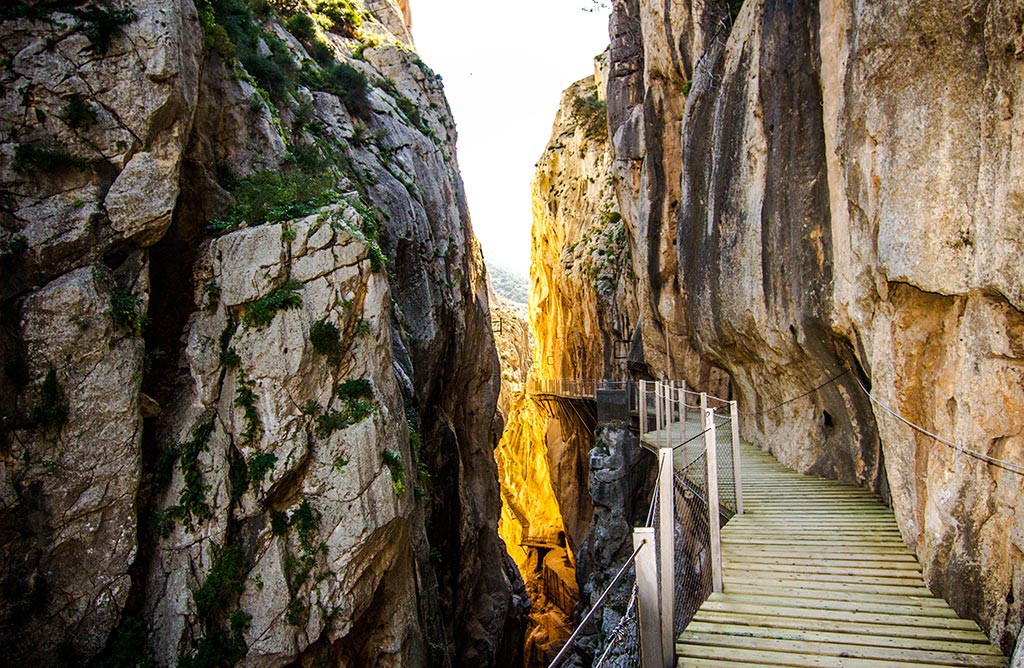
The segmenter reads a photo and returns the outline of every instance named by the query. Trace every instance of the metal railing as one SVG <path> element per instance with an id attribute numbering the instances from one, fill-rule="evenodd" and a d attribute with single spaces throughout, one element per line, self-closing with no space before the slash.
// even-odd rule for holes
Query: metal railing
<path id="1" fill-rule="evenodd" d="M 658 476 L 645 526 L 633 529 L 634 551 L 584 617 L 549 668 L 557 668 L 614 589 L 623 587 L 631 571 L 633 583 L 627 606 L 612 619 L 614 626 L 593 666 L 641 666 L 645 668 L 671 668 L 675 661 L 674 642 L 712 591 L 722 592 L 721 525 L 735 514 L 743 514 L 742 482 L 739 453 L 738 411 L 736 402 L 686 390 L 682 383 L 638 381 L 630 390 L 639 414 L 641 444 L 658 457 Z M 621 381 L 614 389 L 620 389 L 632 381 Z"/>
<path id="2" fill-rule="evenodd" d="M 598 379 L 569 379 L 565 378 L 549 379 L 542 379 L 531 377 L 527 379 L 526 388 L 527 394 L 545 396 L 543 395 L 581 399 L 593 399 L 596 395 L 597 390 L 602 381 Z"/>

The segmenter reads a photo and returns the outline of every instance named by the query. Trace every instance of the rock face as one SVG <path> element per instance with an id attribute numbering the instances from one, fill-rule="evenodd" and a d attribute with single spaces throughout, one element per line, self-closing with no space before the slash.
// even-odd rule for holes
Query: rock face
<path id="1" fill-rule="evenodd" d="M 564 528 L 559 505 L 552 486 L 545 438 L 549 416 L 542 404 L 526 394 L 525 385 L 533 361 L 525 307 L 493 295 L 491 300 L 495 339 L 502 367 L 502 385 L 499 408 L 504 420 L 502 436 L 495 451 L 502 497 L 502 513 L 498 528 L 507 550 L 522 576 L 525 586 L 523 594 L 529 597 L 529 622 L 523 647 L 523 666 L 547 665 L 571 632 L 565 608 L 571 609 L 572 603 L 550 599 L 547 584 L 551 560 L 560 559 L 569 575 L 556 579 L 574 586 L 575 577 L 564 539 Z"/>
<path id="2" fill-rule="evenodd" d="M 621 213 L 626 230 L 629 299 L 602 306 L 557 269 L 535 271 L 533 327 L 538 331 L 539 369 L 549 377 L 581 378 L 600 371 L 612 348 L 592 324 L 624 316 L 633 332 L 628 365 L 634 373 L 683 378 L 692 386 L 740 401 L 743 434 L 797 469 L 861 484 L 892 502 L 905 540 L 917 551 L 930 586 L 965 616 L 977 619 L 1004 651 L 1011 652 L 1024 620 L 1024 546 L 1022 406 L 1021 279 L 1015 260 L 1022 236 L 1020 159 L 1021 19 L 1006 3 L 850 3 L 843 0 L 816 2 L 668 3 L 620 0 L 614 3 L 606 87 L 609 149 L 615 199 L 590 192 L 588 199 Z M 577 191 L 549 187 L 550 198 L 537 207 L 534 246 L 551 267 L 560 248 L 579 243 L 586 236 L 557 217 L 580 207 Z M 540 184 L 553 172 L 599 177 L 593 158 L 578 147 L 539 163 Z M 961 452 L 893 418 L 889 409 L 971 451 Z M 564 100 L 555 136 L 569 107 Z"/>
<path id="3" fill-rule="evenodd" d="M 1024 620 L 1021 456 L 1021 275 L 1012 259 L 1021 237 L 1019 156 L 1020 20 L 1004 3 L 937 7 L 929 3 L 772 2 L 673 4 L 621 0 L 614 4 L 607 98 L 616 199 L 627 228 L 639 327 L 630 358 L 648 372 L 685 378 L 690 384 L 740 401 L 744 435 L 800 470 L 859 483 L 891 500 L 906 542 L 916 549 L 930 585 L 962 614 L 979 620 L 997 644 L 1009 653 Z M 892 418 L 886 408 L 975 452 L 974 456 L 956 451 Z M 561 318 L 581 322 L 598 311 L 590 310 Z"/>
<path id="4" fill-rule="evenodd" d="M 500 503 L 492 450 L 498 438 L 493 415 L 499 388 L 483 265 L 472 231 L 454 155 L 455 135 L 440 81 L 410 50 L 408 4 L 369 2 L 360 17 L 308 3 L 313 20 L 262 3 L 174 2 L 66 7 L 19 5 L 0 11 L 4 58 L 0 227 L 3 376 L 0 380 L 0 529 L 5 534 L 0 631 L 12 659 L 34 665 L 76 665 L 148 655 L 162 665 L 513 665 L 521 645 L 524 622 L 518 574 L 496 532 Z"/>
<path id="5" fill-rule="evenodd" d="M 539 379 L 586 379 L 623 377 L 627 344 L 632 333 L 630 281 L 624 281 L 630 262 L 625 226 L 616 206 L 612 185 L 605 95 L 606 58 L 600 56 L 595 62 L 595 75 L 575 83 L 563 93 L 550 140 L 538 163 L 533 182 L 533 219 L 531 254 L 530 316 L 536 351 L 535 375 Z"/>

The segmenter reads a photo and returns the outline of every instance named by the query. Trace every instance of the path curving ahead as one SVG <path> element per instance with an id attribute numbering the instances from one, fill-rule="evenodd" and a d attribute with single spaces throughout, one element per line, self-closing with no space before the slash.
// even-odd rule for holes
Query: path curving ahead
<path id="1" fill-rule="evenodd" d="M 891 510 L 872 494 L 856 486 L 799 474 L 786 468 L 767 454 L 744 444 L 742 454 L 745 515 L 733 517 L 722 529 L 724 593 L 711 595 L 678 640 L 676 648 L 679 667 L 708 668 L 770 666 L 849 668 L 919 668 L 927 666 L 1007 666 L 1007 660 L 972 621 L 959 619 L 946 602 L 928 591 L 913 552 L 904 545 Z"/>

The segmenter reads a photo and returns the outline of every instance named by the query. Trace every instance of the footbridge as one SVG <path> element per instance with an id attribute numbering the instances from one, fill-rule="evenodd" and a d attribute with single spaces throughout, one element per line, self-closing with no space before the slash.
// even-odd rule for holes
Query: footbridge
<path id="1" fill-rule="evenodd" d="M 948 603 L 928 590 L 914 553 L 903 543 L 892 510 L 861 487 L 792 472 L 768 454 L 740 441 L 737 403 L 686 390 L 680 383 L 643 381 L 626 385 L 642 446 L 658 459 L 658 478 L 645 525 L 634 529 L 632 553 L 602 592 L 591 597 L 591 606 L 549 668 L 563 665 L 573 650 L 593 646 L 596 634 L 601 653 L 592 657 L 592 666 L 660 668 L 681 667 L 712 668 L 766 666 L 833 668 L 927 668 L 943 666 L 1007 666 L 1008 661 L 973 621 L 959 618 Z"/>

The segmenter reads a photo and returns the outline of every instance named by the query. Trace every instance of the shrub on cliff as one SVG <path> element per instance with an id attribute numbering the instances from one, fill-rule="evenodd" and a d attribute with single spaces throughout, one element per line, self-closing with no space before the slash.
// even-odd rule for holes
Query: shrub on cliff
<path id="1" fill-rule="evenodd" d="M 608 133 L 606 103 L 599 99 L 596 88 L 585 95 L 578 95 L 573 99 L 572 106 L 573 116 L 584 132 L 586 139 L 602 141 L 607 139 Z"/>
<path id="2" fill-rule="evenodd" d="M 370 110 L 367 96 L 369 89 L 369 83 L 367 77 L 359 70 L 345 62 L 334 62 L 324 68 L 322 75 L 323 89 L 339 96 L 349 111 L 356 116 L 364 115 Z"/>
<path id="3" fill-rule="evenodd" d="M 355 38 L 362 24 L 362 17 L 350 0 L 320 0 L 316 5 L 316 11 L 328 19 L 331 30 L 345 37 Z"/>

